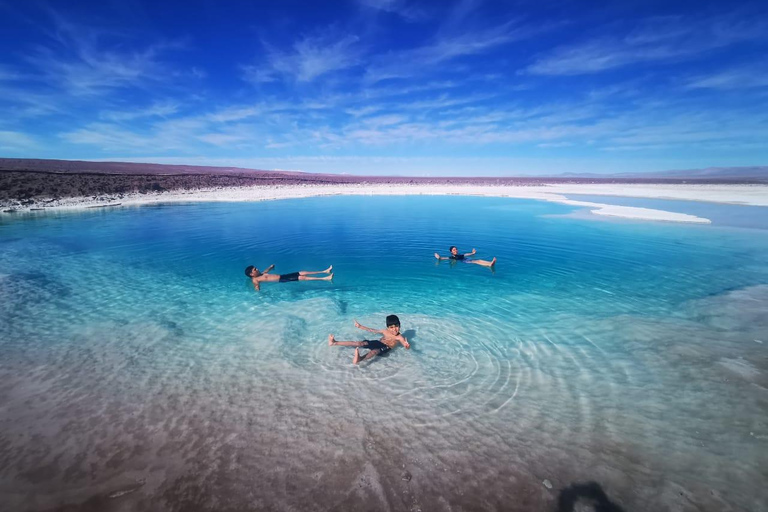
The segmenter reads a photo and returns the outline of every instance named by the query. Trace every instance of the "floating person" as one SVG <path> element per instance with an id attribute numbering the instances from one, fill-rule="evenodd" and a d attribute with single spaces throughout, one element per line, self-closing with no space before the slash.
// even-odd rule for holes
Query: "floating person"
<path id="1" fill-rule="evenodd" d="M 379 330 L 367 327 L 360 324 L 355 320 L 354 324 L 357 328 L 382 335 L 381 340 L 345 341 L 337 341 L 332 333 L 328 336 L 328 342 L 329 346 L 348 346 L 355 347 L 355 351 L 352 363 L 356 365 L 361 362 L 368 360 L 378 355 L 381 356 L 393 349 L 398 343 L 402 344 L 406 349 L 410 349 L 410 344 L 406 338 L 400 333 L 400 323 L 399 318 L 395 315 L 388 315 L 386 319 L 387 328 Z M 360 347 L 361 348 L 366 348 L 370 350 L 362 358 L 359 351 Z"/>
<path id="2" fill-rule="evenodd" d="M 447 257 L 443 257 L 436 253 L 433 255 L 439 260 L 447 260 L 462 261 L 487 267 L 493 267 L 497 260 L 495 256 L 491 261 L 478 259 L 469 258 L 475 254 L 477 250 L 473 248 L 472 252 L 463 254 L 458 252 L 457 246 L 452 246 L 449 248 L 451 255 Z"/>
<path id="3" fill-rule="evenodd" d="M 256 290 L 260 290 L 260 282 L 289 282 L 296 281 L 319 280 L 328 281 L 333 279 L 334 274 L 332 273 L 333 267 L 331 264 L 327 269 L 320 271 L 301 271 L 285 274 L 268 274 L 274 268 L 274 263 L 263 271 L 259 271 L 259 269 L 253 266 L 246 267 L 245 272 L 246 276 L 250 277 Z M 329 274 L 324 277 L 310 277 L 317 274 Z"/>

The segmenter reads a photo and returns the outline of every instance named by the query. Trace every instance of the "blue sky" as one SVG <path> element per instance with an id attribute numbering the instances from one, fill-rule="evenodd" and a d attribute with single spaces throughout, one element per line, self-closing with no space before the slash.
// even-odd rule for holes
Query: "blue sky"
<path id="1" fill-rule="evenodd" d="M 148 1 L 132 0 L 68 1 L 0 0 L 0 157 L 138 161 L 364 174 L 435 175 L 532 175 L 571 172 L 613 173 L 768 164 L 768 2 L 583 1 L 415 2 L 388 0 L 312 1 Z"/>

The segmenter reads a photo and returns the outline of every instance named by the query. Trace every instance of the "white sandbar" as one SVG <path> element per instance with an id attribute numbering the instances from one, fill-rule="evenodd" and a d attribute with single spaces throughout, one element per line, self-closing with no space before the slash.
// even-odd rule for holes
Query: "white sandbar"
<path id="1" fill-rule="evenodd" d="M 695 201 L 758 206 L 768 206 L 768 185 L 706 185 L 684 184 L 655 185 L 643 184 L 560 184 L 521 186 L 503 185 L 424 184 L 336 184 L 332 185 L 309 185 L 263 186 L 205 189 L 166 192 L 126 194 L 122 197 L 106 196 L 99 198 L 67 198 L 45 203 L 45 210 L 68 210 L 110 205 L 133 206 L 149 204 L 180 202 L 245 202 L 336 195 L 458 195 L 519 198 L 541 200 L 587 208 L 592 214 L 633 219 L 697 223 L 711 223 L 709 219 L 696 216 L 653 209 L 621 206 L 568 199 L 564 194 L 580 194 Z M 16 210 L 30 210 L 27 206 Z"/>

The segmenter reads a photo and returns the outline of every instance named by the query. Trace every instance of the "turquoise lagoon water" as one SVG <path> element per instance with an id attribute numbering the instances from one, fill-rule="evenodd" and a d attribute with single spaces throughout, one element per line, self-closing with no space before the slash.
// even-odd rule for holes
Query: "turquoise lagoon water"
<path id="1" fill-rule="evenodd" d="M 626 510 L 768 511 L 768 435 L 768 230 L 572 218 L 573 207 L 524 200 L 456 197 L 335 197 L 243 204 L 186 204 L 2 218 L 0 228 L 0 504 L 2 510 L 46 510 L 65 505 L 87 510 L 555 510 L 562 491 L 577 483 L 596 482 L 612 502 Z M 327 346 L 327 335 L 356 340 L 372 336 L 354 327 L 354 320 L 380 329 L 390 313 L 398 314 L 412 350 L 400 348 L 361 367 L 352 366 L 353 348 Z M 278 273 L 335 267 L 334 281 L 266 284 L 256 293 L 242 271 L 250 263 L 263 269 L 273 262 Z M 464 263 L 437 262 L 432 255 L 454 245 L 481 258 L 499 258 L 495 271 Z"/>

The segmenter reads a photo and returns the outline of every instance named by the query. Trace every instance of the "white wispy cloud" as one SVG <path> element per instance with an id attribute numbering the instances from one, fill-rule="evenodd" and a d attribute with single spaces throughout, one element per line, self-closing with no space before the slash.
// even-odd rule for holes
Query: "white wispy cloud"
<path id="1" fill-rule="evenodd" d="M 574 143 L 570 142 L 562 141 L 564 142 L 543 143 L 537 144 L 537 147 L 544 148 L 555 148 L 570 147 L 574 145 Z"/>
<path id="2" fill-rule="evenodd" d="M 521 73 L 535 75 L 575 75 L 595 73 L 643 62 L 668 62 L 699 57 L 702 53 L 741 42 L 765 38 L 768 25 L 760 20 L 742 20 L 731 18 L 716 18 L 702 19 L 691 17 L 674 16 L 650 18 L 639 22 L 623 36 L 612 35 L 618 30 L 614 25 L 596 30 L 611 33 L 571 45 L 560 46 L 524 69 Z"/>
<path id="3" fill-rule="evenodd" d="M 248 140 L 248 136 L 240 134 L 240 135 L 235 134 L 215 133 L 209 133 L 195 137 L 202 141 L 216 146 L 225 147 L 232 147 L 232 146 Z"/>
<path id="4" fill-rule="evenodd" d="M 356 36 L 348 35 L 341 37 L 325 36 L 305 37 L 296 42 L 290 50 L 284 51 L 265 43 L 267 62 L 262 64 L 243 66 L 245 79 L 255 83 L 275 81 L 281 79 L 286 79 L 298 82 L 310 82 L 331 72 L 342 70 L 358 65 L 363 51 Z"/>
<path id="5" fill-rule="evenodd" d="M 35 50 L 27 55 L 27 60 L 47 83 L 55 88 L 65 89 L 68 94 L 78 96 L 91 96 L 118 88 L 138 85 L 149 82 L 162 82 L 170 73 L 161 58 L 170 51 L 183 47 L 183 43 L 165 41 L 155 42 L 138 49 L 131 47 L 132 40 L 124 34 L 105 31 L 96 27 L 78 25 L 54 11 L 49 11 L 55 27 L 49 33 L 52 40 L 51 44 L 39 44 Z"/>
<path id="6" fill-rule="evenodd" d="M 401 108 L 408 110 L 422 111 L 433 110 L 442 110 L 457 106 L 478 103 L 493 98 L 493 94 L 484 94 L 454 95 L 446 94 L 442 94 L 436 97 L 404 102 L 401 103 Z"/>
<path id="7" fill-rule="evenodd" d="M 15 69 L 6 65 L 0 64 L 0 82 L 7 81 L 16 81 L 21 80 L 26 78 L 22 73 Z"/>
<path id="8" fill-rule="evenodd" d="M 768 87 L 768 67 L 763 62 L 752 65 L 747 65 L 729 69 L 716 73 L 690 79 L 685 86 L 691 89 L 742 89 Z"/>
<path id="9" fill-rule="evenodd" d="M 152 135 L 144 135 L 138 134 L 131 130 L 122 128 L 116 125 L 101 123 L 90 123 L 84 127 L 62 133 L 59 136 L 66 141 L 75 144 L 94 146 L 102 150 L 109 151 L 116 151 L 135 150 L 150 147 L 154 141 Z"/>
<path id="10" fill-rule="evenodd" d="M 23 132 L 13 131 L 0 131 L 0 150 L 9 152 L 20 151 L 39 150 L 41 147 L 40 143 L 32 136 Z"/>
<path id="11" fill-rule="evenodd" d="M 32 91 L 23 83 L 18 85 L 8 86 L 0 85 L 0 109 L 6 121 L 15 122 L 24 119 L 63 113 L 64 109 L 58 98 L 52 95 L 39 92 Z"/>
<path id="12" fill-rule="evenodd" d="M 405 0 L 358 0 L 361 5 L 368 8 L 380 11 L 396 14 L 408 21 L 419 21 L 428 18 L 426 11 L 412 2 L 408 2 Z"/>
<path id="13" fill-rule="evenodd" d="M 128 111 L 104 111 L 100 113 L 100 118 L 113 121 L 127 121 L 144 118 L 159 117 L 168 117 L 178 112 L 180 105 L 172 101 L 165 101 L 161 102 L 157 102 L 144 109 L 139 109 Z"/>
<path id="14" fill-rule="evenodd" d="M 373 63 L 366 69 L 365 80 L 369 84 L 395 78 L 404 78 L 422 74 L 456 58 L 480 54 L 489 50 L 511 42 L 529 37 L 535 32 L 529 28 L 522 26 L 515 20 L 488 27 L 473 30 L 465 29 L 454 32 L 442 31 L 429 43 L 416 48 L 380 55 L 374 58 Z"/>
<path id="15" fill-rule="evenodd" d="M 407 116 L 395 114 L 386 114 L 388 115 L 383 115 L 371 117 L 364 119 L 363 124 L 370 127 L 377 127 L 390 126 L 402 123 L 408 120 Z"/>
<path id="16" fill-rule="evenodd" d="M 378 105 L 369 105 L 365 106 L 345 108 L 345 112 L 355 117 L 361 117 L 370 115 L 375 113 L 381 111 L 383 107 Z"/>
<path id="17" fill-rule="evenodd" d="M 207 118 L 220 123 L 224 123 L 232 121 L 237 121 L 256 116 L 262 113 L 263 109 L 259 106 L 231 106 L 226 108 L 207 115 Z"/>

